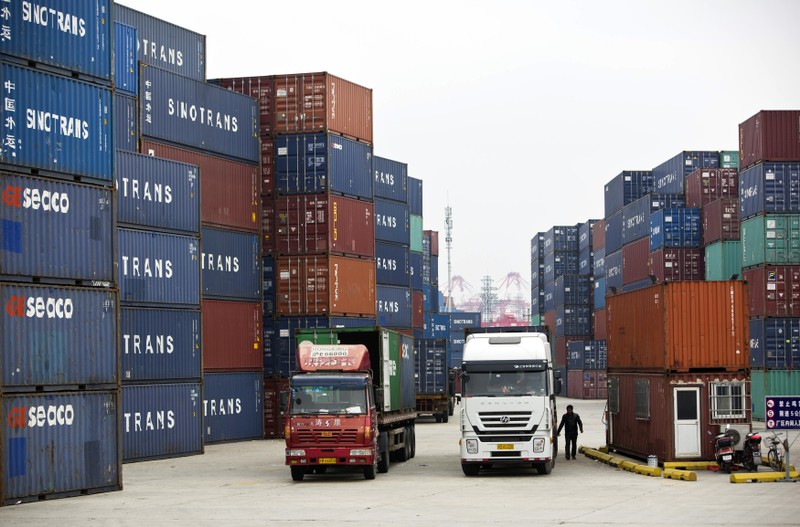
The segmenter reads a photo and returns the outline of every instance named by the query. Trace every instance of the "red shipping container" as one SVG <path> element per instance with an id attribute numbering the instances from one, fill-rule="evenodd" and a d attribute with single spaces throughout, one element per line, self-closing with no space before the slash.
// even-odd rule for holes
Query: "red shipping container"
<path id="1" fill-rule="evenodd" d="M 272 255 L 275 250 L 275 199 L 270 196 L 262 196 L 261 215 L 262 254 L 265 256 Z"/>
<path id="2" fill-rule="evenodd" d="M 706 245 L 719 241 L 740 240 L 739 198 L 721 198 L 707 204 L 701 209 L 701 214 L 703 225 L 703 244 Z"/>
<path id="3" fill-rule="evenodd" d="M 424 329 L 424 294 L 422 291 L 412 290 L 412 328 L 417 329 Z"/>
<path id="4" fill-rule="evenodd" d="M 261 226 L 260 185 L 259 167 L 146 140 L 142 140 L 142 153 L 176 161 L 197 165 L 200 169 L 201 207 L 201 220 L 202 224 L 227 227 L 254 232 L 258 232 Z"/>
<path id="5" fill-rule="evenodd" d="M 740 281 L 688 281 L 684 282 L 669 282 L 630 292 L 607 297 L 607 371 L 684 372 L 706 368 L 728 371 L 745 370 L 749 368 L 749 328 L 747 283 Z"/>
<path id="6" fill-rule="evenodd" d="M 605 219 L 601 219 L 596 222 L 592 227 L 592 247 L 593 251 L 595 251 L 604 247 L 605 247 Z"/>
<path id="7" fill-rule="evenodd" d="M 567 370 L 567 378 L 566 382 L 567 390 L 566 397 L 577 399 L 584 399 L 583 378 L 583 370 Z"/>
<path id="8" fill-rule="evenodd" d="M 274 194 L 275 180 L 275 167 L 274 144 L 274 139 L 269 137 L 261 137 L 261 196 L 268 196 Z"/>
<path id="9" fill-rule="evenodd" d="M 739 194 L 739 185 L 738 170 L 733 168 L 700 168 L 691 173 L 686 179 L 685 183 L 686 197 L 686 207 L 695 208 L 700 208 L 720 198 L 734 198 L 738 200 Z"/>
<path id="10" fill-rule="evenodd" d="M 766 265 L 743 270 L 742 277 L 749 285 L 749 316 L 754 317 L 800 317 L 800 266 L 782 266 Z"/>
<path id="11" fill-rule="evenodd" d="M 651 253 L 649 257 L 649 274 L 655 276 L 658 282 L 663 282 L 683 280 L 705 280 L 705 274 L 704 249 L 662 248 Z"/>
<path id="12" fill-rule="evenodd" d="M 202 300 L 202 329 L 203 339 L 202 346 L 204 371 L 254 371 L 263 370 L 264 362 L 261 324 L 263 315 L 261 302 L 249 302 L 210 300 Z"/>
<path id="13" fill-rule="evenodd" d="M 274 116 L 274 80 L 272 76 L 259 76 L 255 77 L 233 78 L 214 79 L 209 82 L 219 85 L 219 86 L 250 97 L 256 99 L 259 109 L 260 134 L 269 136 L 273 133 L 272 128 Z"/>
<path id="14" fill-rule="evenodd" d="M 375 254 L 375 236 L 373 203 L 331 194 L 295 194 L 276 197 L 275 236 L 275 244 L 276 252 L 281 255 L 300 255 L 334 253 L 374 258 Z"/>
<path id="15" fill-rule="evenodd" d="M 739 139 L 740 171 L 755 164 L 765 161 L 800 161 L 800 110 L 782 111 L 768 111 L 762 110 L 739 125 Z"/>
<path id="16" fill-rule="evenodd" d="M 430 250 L 431 256 L 439 256 L 439 235 L 438 231 L 430 230 L 424 230 L 422 234 L 430 240 Z"/>
<path id="17" fill-rule="evenodd" d="M 628 372 L 608 372 L 609 421 L 607 428 L 607 443 L 610 449 L 643 459 L 653 454 L 662 462 L 682 460 L 707 460 L 715 458 L 711 438 L 720 432 L 721 421 L 737 423 L 746 426 L 750 419 L 712 419 L 714 412 L 710 394 L 714 393 L 713 383 L 746 381 L 748 377 L 737 372 L 647 374 Z M 744 382 L 742 386 L 744 391 L 742 402 L 742 409 L 751 409 L 751 400 L 748 383 Z M 649 401 L 647 418 L 637 416 L 637 402 Z M 637 396 L 637 383 L 640 389 Z"/>
<path id="18" fill-rule="evenodd" d="M 645 237 L 625 245 L 622 250 L 622 276 L 624 285 L 641 281 L 647 278 L 649 273 L 649 267 L 650 241 L 649 237 Z"/>
<path id="19" fill-rule="evenodd" d="M 264 437 L 267 439 L 275 439 L 284 437 L 285 422 L 287 414 L 289 394 L 289 378 L 266 378 L 264 381 Z"/>
<path id="20" fill-rule="evenodd" d="M 604 308 L 593 312 L 594 328 L 594 340 L 606 340 L 607 334 L 606 309 Z"/>
<path id="21" fill-rule="evenodd" d="M 283 316 L 333 316 L 376 317 L 376 265 L 374 259 L 362 259 L 328 255 L 319 256 L 286 256 L 277 258 L 276 269 L 277 314 Z"/>

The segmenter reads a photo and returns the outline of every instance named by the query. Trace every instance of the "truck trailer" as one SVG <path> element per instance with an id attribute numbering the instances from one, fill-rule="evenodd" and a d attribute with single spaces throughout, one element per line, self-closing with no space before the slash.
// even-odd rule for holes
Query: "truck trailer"
<path id="1" fill-rule="evenodd" d="M 453 415 L 454 403 L 454 383 L 450 382 L 449 376 L 448 363 L 449 352 L 447 339 L 416 339 L 415 344 L 415 370 L 417 415 L 433 415 L 437 423 L 448 422 L 449 416 Z"/>

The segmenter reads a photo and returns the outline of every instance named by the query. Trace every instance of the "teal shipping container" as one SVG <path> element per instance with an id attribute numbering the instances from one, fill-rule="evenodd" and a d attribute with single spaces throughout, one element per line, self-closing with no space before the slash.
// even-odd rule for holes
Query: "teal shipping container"
<path id="1" fill-rule="evenodd" d="M 751 385 L 752 419 L 757 420 L 764 421 L 765 417 L 765 396 L 797 396 L 800 392 L 800 370 L 751 370 Z"/>
<path id="2" fill-rule="evenodd" d="M 790 265 L 800 263 L 800 214 L 766 214 L 751 218 L 742 222 L 741 229 L 742 253 L 742 267 L 750 267 L 762 264 Z"/>
<path id="3" fill-rule="evenodd" d="M 732 168 L 739 169 L 739 151 L 720 151 L 719 162 L 721 168 Z"/>
<path id="4" fill-rule="evenodd" d="M 410 251 L 421 252 L 423 251 L 422 241 L 423 237 L 423 220 L 421 215 L 410 214 Z"/>
<path id="5" fill-rule="evenodd" d="M 705 247 L 705 280 L 730 280 L 735 274 L 740 280 L 742 265 L 742 249 L 741 241 L 723 241 L 710 244 Z"/>

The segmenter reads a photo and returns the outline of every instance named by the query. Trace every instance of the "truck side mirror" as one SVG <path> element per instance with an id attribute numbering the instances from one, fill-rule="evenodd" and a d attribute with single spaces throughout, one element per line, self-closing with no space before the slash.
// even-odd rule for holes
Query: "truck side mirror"
<path id="1" fill-rule="evenodd" d="M 376 387 L 374 392 L 375 396 L 375 403 L 377 408 L 382 408 L 383 406 L 383 390 L 382 388 L 378 388 Z"/>
<path id="2" fill-rule="evenodd" d="M 468 373 L 464 373 L 461 375 L 463 383 L 464 382 L 469 382 L 470 376 Z"/>

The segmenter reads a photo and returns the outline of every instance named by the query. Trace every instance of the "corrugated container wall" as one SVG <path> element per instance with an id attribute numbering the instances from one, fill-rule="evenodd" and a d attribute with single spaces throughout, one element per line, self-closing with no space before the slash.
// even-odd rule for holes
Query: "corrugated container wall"
<path id="1" fill-rule="evenodd" d="M 766 405 L 765 396 L 791 396 L 796 397 L 800 390 L 800 370 L 752 370 L 751 375 L 752 413 L 752 419 L 765 420 Z"/>
<path id="2" fill-rule="evenodd" d="M 749 299 L 750 317 L 795 317 L 800 316 L 800 297 L 797 293 L 800 289 L 800 266 L 777 266 L 767 265 L 742 270 L 742 277 L 749 285 Z"/>
<path id="3" fill-rule="evenodd" d="M 422 271 L 422 265 L 423 255 L 418 252 L 410 252 L 410 269 L 409 271 L 411 284 L 411 288 L 420 292 L 423 288 L 424 282 Z"/>
<path id="4" fill-rule="evenodd" d="M 200 183 L 198 175 L 198 166 L 117 150 L 116 157 L 117 223 L 198 234 L 200 227 Z"/>
<path id="5" fill-rule="evenodd" d="M 273 135 L 274 117 L 274 95 L 275 83 L 273 75 L 264 76 L 237 78 L 230 78 L 212 79 L 208 81 L 212 83 L 229 90 L 246 95 L 256 100 L 259 108 L 259 132 L 263 139 Z"/>
<path id="6" fill-rule="evenodd" d="M 610 293 L 615 294 L 622 291 L 623 281 L 623 250 L 618 250 L 617 252 L 607 255 L 605 259 L 606 265 L 606 280 L 607 294 Z"/>
<path id="7" fill-rule="evenodd" d="M 262 295 L 262 278 L 260 264 L 261 257 L 260 248 L 261 243 L 258 235 L 218 229 L 203 227 L 201 236 L 202 242 L 202 289 L 204 298 L 211 297 L 219 297 L 260 300 Z"/>
<path id="8" fill-rule="evenodd" d="M 380 285 L 392 285 L 406 287 L 410 287 L 410 253 L 408 247 L 393 244 L 384 242 L 375 242 L 376 260 L 376 283 Z"/>
<path id="9" fill-rule="evenodd" d="M 619 211 L 626 205 L 655 190 L 652 171 L 623 171 L 607 183 L 604 188 L 605 195 L 604 199 L 605 211 L 604 217 L 608 217 Z"/>
<path id="10" fill-rule="evenodd" d="M 739 199 L 738 169 L 720 168 L 718 169 L 698 169 L 686 177 L 686 206 L 693 208 L 702 207 L 720 198 L 728 198 Z"/>
<path id="11" fill-rule="evenodd" d="M 206 40 L 205 36 L 119 4 L 114 5 L 113 20 L 136 28 L 138 41 L 138 60 L 146 64 L 159 67 L 177 74 L 200 81 L 206 81 Z"/>
<path id="12" fill-rule="evenodd" d="M 111 89 L 0 62 L 0 83 L 5 104 L 0 109 L 0 118 L 5 125 L 11 121 L 19 124 L 11 131 L 5 131 L 4 148 L 0 149 L 0 162 L 21 167 L 64 173 L 96 180 L 103 184 L 111 184 L 113 177 L 113 129 L 111 123 L 113 99 Z"/>
<path id="13" fill-rule="evenodd" d="M 594 338 L 598 340 L 607 340 L 607 322 L 605 304 L 602 309 L 597 309 L 593 314 L 593 330 Z"/>
<path id="14" fill-rule="evenodd" d="M 579 229 L 578 236 L 578 247 L 579 251 L 583 251 L 586 249 L 591 249 L 593 244 L 592 240 L 593 228 L 594 224 L 600 220 L 591 219 L 578 225 Z"/>
<path id="15" fill-rule="evenodd" d="M 741 224 L 738 213 L 739 205 L 739 199 L 735 198 L 721 198 L 706 204 L 701 210 L 703 241 L 703 245 L 707 245 L 719 241 L 724 241 L 739 240 L 740 236 Z"/>
<path id="16" fill-rule="evenodd" d="M 123 385 L 122 390 L 123 412 L 123 462 L 127 462 L 168 457 L 184 456 L 203 453 L 202 432 L 202 403 L 200 383 L 193 383 L 137 385 Z"/>
<path id="17" fill-rule="evenodd" d="M 606 224 L 605 219 L 601 219 L 596 222 L 592 227 L 592 248 L 595 252 L 599 249 L 605 248 L 605 240 Z"/>
<path id="18" fill-rule="evenodd" d="M 649 256 L 648 274 L 655 276 L 659 282 L 693 280 L 704 280 L 705 276 L 704 253 L 702 249 L 669 249 L 663 248 L 652 252 Z M 730 279 L 729 275 L 719 279 Z"/>
<path id="19" fill-rule="evenodd" d="M 412 299 L 411 290 L 407 287 L 402 287 L 381 285 L 376 286 L 376 316 L 377 324 L 384 327 L 407 328 L 412 328 Z"/>
<path id="20" fill-rule="evenodd" d="M 412 328 L 422 330 L 424 327 L 424 292 L 412 289 Z"/>
<path id="21" fill-rule="evenodd" d="M 116 150 L 122 150 L 130 152 L 137 152 L 139 147 L 138 128 L 138 118 L 137 99 L 120 93 L 115 93 L 113 97 L 113 143 Z"/>
<path id="22" fill-rule="evenodd" d="M 685 187 L 685 177 L 700 168 L 719 168 L 719 151 L 683 151 L 652 170 L 655 192 L 662 193 L 683 194 Z"/>
<path id="23" fill-rule="evenodd" d="M 672 371 L 685 372 L 701 368 L 711 368 L 727 371 L 746 370 L 749 366 L 749 354 L 748 285 L 740 281 L 691 282 L 673 282 L 613 296 L 607 298 L 608 336 L 608 371 Z"/>
<path id="24" fill-rule="evenodd" d="M 784 265 L 791 264 L 800 264 L 800 215 L 796 214 L 786 215 L 774 214 L 753 217 L 743 221 L 741 225 L 742 259 L 742 267 L 750 267 L 762 264 Z"/>
<path id="25" fill-rule="evenodd" d="M 242 302 L 222 300 L 208 300 L 204 299 L 202 303 L 203 351 L 203 371 L 245 371 L 261 370 L 263 366 L 262 323 L 264 319 L 260 302 Z"/>
<path id="26" fill-rule="evenodd" d="M 740 166 L 748 167 L 763 161 L 800 161 L 800 111 L 766 111 L 762 110 L 739 125 L 739 144 Z"/>
<path id="27" fill-rule="evenodd" d="M 392 242 L 407 246 L 410 242 L 409 215 L 408 204 L 377 198 L 374 201 L 375 228 L 375 240 Z"/>
<path id="28" fill-rule="evenodd" d="M 605 277 L 606 272 L 605 253 L 605 247 L 594 250 L 593 267 L 592 274 L 596 277 Z"/>
<path id="29" fill-rule="evenodd" d="M 554 288 L 554 305 L 557 306 L 583 304 L 588 304 L 591 298 L 593 289 L 591 277 L 584 275 L 576 275 L 573 274 L 561 276 L 555 279 Z"/>
<path id="30" fill-rule="evenodd" d="M 0 41 L 0 53 L 18 57 L 34 63 L 39 63 L 109 81 L 111 80 L 111 40 L 109 18 L 110 0 L 51 0 L 45 5 L 29 2 L 4 2 L 3 17 L 3 37 Z"/>
<path id="31" fill-rule="evenodd" d="M 619 210 L 605 219 L 605 246 L 607 255 L 611 253 L 619 251 L 622 247 L 623 243 L 622 233 L 623 229 L 623 211 Z"/>
<path id="32" fill-rule="evenodd" d="M 114 276 L 113 253 L 113 197 L 111 189 L 56 180 L 4 173 L 0 173 L 0 188 L 4 205 L 0 210 L 2 233 L 0 248 L 0 275 L 29 276 L 86 281 L 112 281 Z"/>
<path id="33" fill-rule="evenodd" d="M 634 242 L 624 245 L 622 251 L 622 280 L 623 286 L 643 280 L 648 277 L 649 269 L 650 242 L 648 238 L 643 238 Z"/>
<path id="34" fill-rule="evenodd" d="M 201 220 L 203 224 L 234 228 L 251 232 L 258 232 L 262 223 L 259 217 L 261 213 L 259 191 L 260 180 L 257 166 L 247 164 L 150 141 L 142 140 L 142 153 L 198 166 L 200 170 L 201 208 Z"/>
<path id="35" fill-rule="evenodd" d="M 3 503 L 7 505 L 23 501 L 37 501 L 46 496 L 117 490 L 122 488 L 120 421 L 120 410 L 118 392 L 59 392 L 13 396 L 7 394 L 2 397 L 3 425 L 2 429 L 3 459 L 1 484 Z M 28 426 L 28 409 L 41 409 L 34 418 L 33 426 Z M 54 420 L 61 418 L 64 426 L 52 426 Z M 53 409 L 49 418 L 45 409 Z"/>
<path id="36" fill-rule="evenodd" d="M 720 151 L 720 168 L 733 168 L 738 170 L 740 167 L 740 160 L 739 151 L 738 150 L 734 151 Z"/>
<path id="37" fill-rule="evenodd" d="M 429 339 L 448 339 L 450 332 L 450 313 L 434 313 L 426 314 L 424 324 L 424 338 Z"/>
<path id="38" fill-rule="evenodd" d="M 204 375 L 203 425 L 205 443 L 261 438 L 263 434 L 263 376 L 261 372 L 252 373 L 213 373 Z"/>
<path id="39" fill-rule="evenodd" d="M 408 176 L 408 201 L 410 214 L 422 216 L 423 212 L 423 180 Z"/>
<path id="40" fill-rule="evenodd" d="M 756 165 L 740 172 L 739 188 L 740 206 L 740 218 L 743 219 L 763 213 L 800 213 L 800 162 L 790 163 L 771 163 L 767 162 Z"/>
<path id="41" fill-rule="evenodd" d="M 140 97 L 150 103 L 140 105 L 141 133 L 145 136 L 242 160 L 257 165 L 260 160 L 260 147 L 258 135 L 258 109 L 253 99 L 231 91 L 178 75 L 157 67 L 142 65 L 140 69 Z"/>
<path id="42" fill-rule="evenodd" d="M 741 276 L 742 272 L 742 250 L 740 241 L 727 241 L 710 244 L 705 247 L 705 280 L 722 280 L 735 279 Z"/>
<path id="43" fill-rule="evenodd" d="M 134 27 L 117 22 L 114 22 L 114 31 L 115 44 L 114 53 L 114 88 L 116 93 L 122 93 L 133 96 L 136 96 L 138 92 L 138 72 L 137 31 Z"/>
<path id="44" fill-rule="evenodd" d="M 575 226 L 554 226 L 545 233 L 543 248 L 545 256 L 556 251 L 561 252 L 571 251 L 578 252 L 578 228 Z"/>
<path id="45" fill-rule="evenodd" d="M 373 162 L 373 171 L 374 175 L 373 184 L 374 197 L 389 199 L 405 203 L 408 203 L 408 195 L 407 164 L 374 155 Z"/>
<path id="46" fill-rule="evenodd" d="M 424 339 L 418 340 L 414 343 L 416 390 L 417 395 L 446 395 L 448 386 L 448 366 L 447 339 Z"/>
<path id="47" fill-rule="evenodd" d="M 751 318 L 750 323 L 750 365 L 752 369 L 800 370 L 800 318 Z"/>
<path id="48" fill-rule="evenodd" d="M 423 249 L 423 221 L 422 216 L 414 214 L 410 214 L 410 250 L 421 253 Z"/>
<path id="49" fill-rule="evenodd" d="M 651 215 L 650 226 L 650 250 L 654 251 L 662 247 L 679 248 L 693 248 L 701 246 L 701 233 L 702 227 L 699 209 L 675 208 L 657 210 Z"/>
<path id="50" fill-rule="evenodd" d="M 0 316 L 0 391 L 22 390 L 35 391 L 37 387 L 67 385 L 74 387 L 89 385 L 114 385 L 118 382 L 119 352 L 117 345 L 117 313 L 118 299 L 116 290 L 10 283 L 0 283 L 0 296 L 5 308 Z"/>

